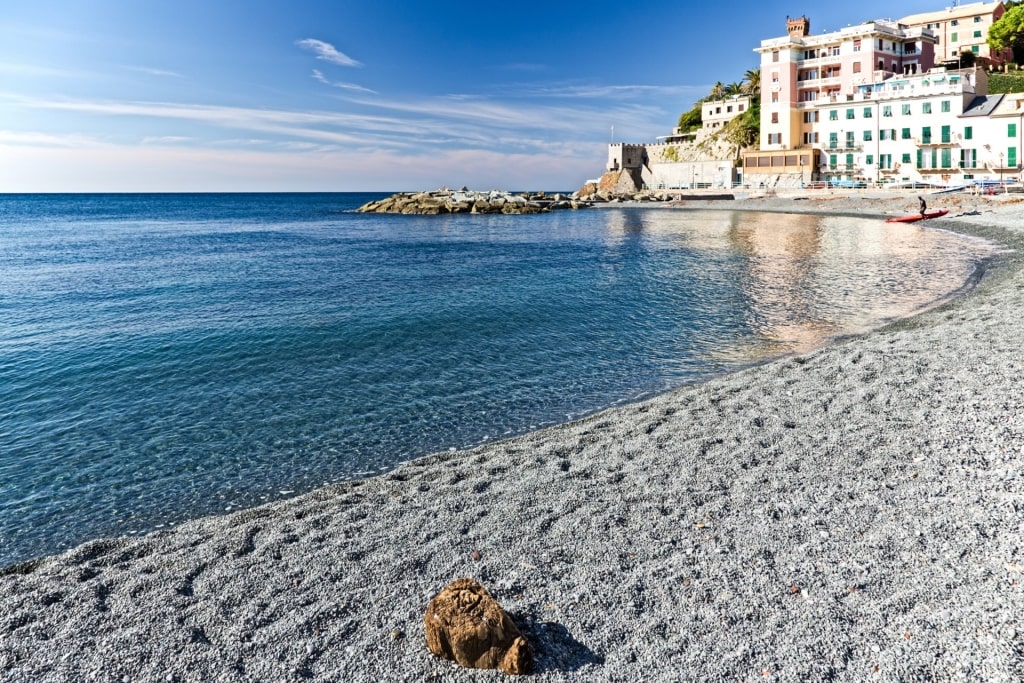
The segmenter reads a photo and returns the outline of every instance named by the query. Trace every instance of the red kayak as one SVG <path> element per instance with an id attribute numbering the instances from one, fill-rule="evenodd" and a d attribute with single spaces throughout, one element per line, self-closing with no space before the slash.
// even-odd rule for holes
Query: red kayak
<path id="1" fill-rule="evenodd" d="M 941 210 L 927 211 L 923 214 L 915 214 L 896 217 L 891 217 L 886 220 L 887 223 L 907 223 L 919 221 L 925 219 L 940 217 L 945 215 L 949 212 L 946 208 Z"/>

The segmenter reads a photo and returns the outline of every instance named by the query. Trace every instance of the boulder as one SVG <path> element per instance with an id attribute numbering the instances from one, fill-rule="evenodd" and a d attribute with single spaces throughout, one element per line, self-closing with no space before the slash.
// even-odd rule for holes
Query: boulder
<path id="1" fill-rule="evenodd" d="M 476 581 L 468 578 L 455 580 L 434 597 L 428 605 L 425 616 L 426 641 L 431 652 L 438 656 L 453 660 L 467 668 L 500 669 L 507 674 L 529 674 L 533 666 L 533 650 L 514 623 L 493 597 Z"/>

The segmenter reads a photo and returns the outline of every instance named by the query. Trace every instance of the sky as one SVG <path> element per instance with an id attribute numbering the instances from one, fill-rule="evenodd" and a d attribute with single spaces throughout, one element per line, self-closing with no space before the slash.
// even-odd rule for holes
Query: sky
<path id="1" fill-rule="evenodd" d="M 609 141 L 644 143 L 671 132 L 680 115 L 717 82 L 737 82 L 759 63 L 755 49 L 762 39 L 785 35 L 785 16 L 808 15 L 814 34 L 878 18 L 893 18 L 946 6 L 929 0 L 814 4 L 801 0 L 788 5 L 748 0 L 727 3 L 570 1 L 504 3 L 415 0 L 176 0 L 170 3 L 153 0 L 4 0 L 0 14 L 0 192 L 389 191 L 452 188 L 572 191 L 604 171 Z"/>

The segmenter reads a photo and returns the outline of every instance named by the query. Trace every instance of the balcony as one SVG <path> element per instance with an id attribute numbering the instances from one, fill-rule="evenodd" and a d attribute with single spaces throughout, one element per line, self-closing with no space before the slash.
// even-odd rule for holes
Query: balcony
<path id="1" fill-rule="evenodd" d="M 827 153 L 846 153 L 859 152 L 863 150 L 863 145 L 857 143 L 851 144 L 839 142 L 834 145 L 830 144 L 822 150 Z"/>
<path id="2" fill-rule="evenodd" d="M 933 137 L 925 138 L 914 137 L 913 140 L 914 144 L 919 147 L 948 147 L 959 146 L 960 134 L 954 134 L 945 139 Z"/>

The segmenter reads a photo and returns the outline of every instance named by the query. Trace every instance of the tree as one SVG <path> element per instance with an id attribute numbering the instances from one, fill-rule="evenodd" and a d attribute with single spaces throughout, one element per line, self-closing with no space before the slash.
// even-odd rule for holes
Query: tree
<path id="1" fill-rule="evenodd" d="M 712 88 L 710 92 L 709 96 L 711 100 L 717 100 L 722 99 L 724 92 L 725 85 L 719 80 Z"/>
<path id="2" fill-rule="evenodd" d="M 698 101 L 693 108 L 681 115 L 678 122 L 680 133 L 686 133 L 698 129 L 702 126 L 702 102 Z"/>
<path id="3" fill-rule="evenodd" d="M 1019 63 L 1024 57 L 1024 4 L 1019 4 L 1006 11 L 1001 18 L 990 27 L 988 33 L 987 44 L 994 50 L 1000 50 L 1006 48 L 1013 48 L 1015 58 Z"/>
<path id="4" fill-rule="evenodd" d="M 723 88 L 723 97 L 730 97 L 738 95 L 742 93 L 742 83 L 736 82 L 725 85 Z"/>
<path id="5" fill-rule="evenodd" d="M 752 147 L 757 144 L 760 132 L 760 99 L 754 99 L 748 109 L 728 122 L 718 134 L 733 147 L 735 158 L 739 159 L 744 148 Z"/>
<path id="6" fill-rule="evenodd" d="M 747 70 L 744 75 L 743 82 L 743 94 L 754 96 L 758 96 L 760 93 L 760 68 Z"/>

